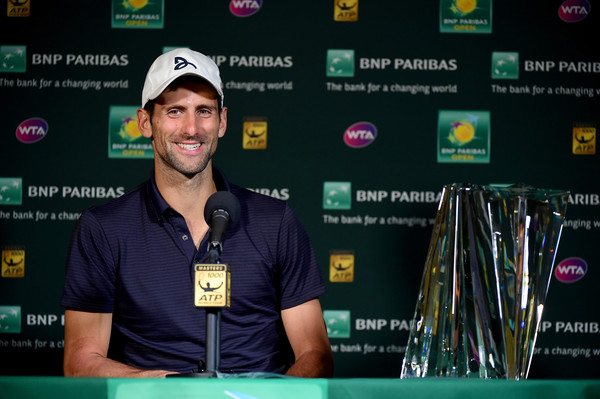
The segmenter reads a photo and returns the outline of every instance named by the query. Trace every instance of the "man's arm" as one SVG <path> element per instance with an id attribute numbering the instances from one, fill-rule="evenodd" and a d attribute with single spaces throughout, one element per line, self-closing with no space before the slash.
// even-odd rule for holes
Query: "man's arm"
<path id="1" fill-rule="evenodd" d="M 70 310 L 65 311 L 65 329 L 64 376 L 91 377 L 163 377 L 174 372 L 162 370 L 141 370 L 107 358 L 112 322 L 112 313 L 93 313 Z"/>
<path id="2" fill-rule="evenodd" d="M 287 309 L 282 310 L 281 314 L 286 333 L 293 350 L 295 357 L 295 362 L 287 372 L 287 375 L 302 377 L 316 377 L 327 378 L 332 376 L 333 372 L 333 358 L 319 300 L 314 299 L 300 305 Z"/>

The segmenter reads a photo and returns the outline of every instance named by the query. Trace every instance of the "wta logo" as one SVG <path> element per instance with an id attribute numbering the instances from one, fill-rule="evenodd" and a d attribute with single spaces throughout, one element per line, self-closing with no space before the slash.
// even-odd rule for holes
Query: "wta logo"
<path id="1" fill-rule="evenodd" d="M 29 144 L 37 142 L 43 139 L 46 135 L 48 131 L 48 123 L 44 119 L 38 118 L 31 118 L 22 122 L 17 128 L 16 132 L 16 136 L 19 141 L 23 143 Z"/>
<path id="2" fill-rule="evenodd" d="M 583 278 L 586 273 L 588 268 L 586 263 L 583 259 L 575 257 L 571 257 L 573 258 L 568 258 L 559 263 L 555 271 L 555 277 L 560 281 L 564 283 L 572 283 L 577 281 Z"/>
<path id="3" fill-rule="evenodd" d="M 230 12 L 234 15 L 238 17 L 247 17 L 252 15 L 258 12 L 262 5 L 262 0 L 231 0 L 229 6 Z"/>
<path id="4" fill-rule="evenodd" d="M 587 17 L 590 11 L 591 6 L 588 0 L 567 0 L 561 4 L 558 12 L 560 17 L 563 21 L 571 23 L 578 22 L 582 20 Z"/>
<path id="5" fill-rule="evenodd" d="M 377 131 L 376 127 L 372 124 L 368 122 L 358 122 L 348 127 L 344 134 L 344 141 L 347 146 L 354 148 L 362 148 L 367 146 L 372 143 L 375 139 L 377 135 Z"/>

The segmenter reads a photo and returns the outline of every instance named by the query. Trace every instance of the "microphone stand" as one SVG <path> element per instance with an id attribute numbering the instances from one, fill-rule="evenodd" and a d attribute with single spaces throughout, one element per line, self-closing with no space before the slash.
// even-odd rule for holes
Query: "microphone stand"
<path id="1" fill-rule="evenodd" d="M 209 376 L 215 377 L 220 364 L 220 322 L 221 308 L 205 308 L 206 316 L 206 347 L 205 351 L 206 361 L 206 368 L 205 373 L 211 374 Z M 215 246 L 211 244 L 211 248 L 208 254 L 208 261 L 212 264 L 220 263 L 220 244 Z"/>
<path id="2" fill-rule="evenodd" d="M 195 373 L 168 374 L 166 377 L 183 377 L 206 378 L 213 378 L 217 377 L 217 372 L 220 365 L 220 322 L 221 308 L 207 307 L 205 310 L 206 317 L 205 330 L 205 354 L 206 358 L 204 371 L 202 365 L 202 361 L 199 362 L 199 372 Z M 220 263 L 221 243 L 210 243 L 207 257 L 209 264 L 215 264 Z"/>
<path id="3" fill-rule="evenodd" d="M 199 373 L 176 374 L 168 375 L 166 377 L 177 376 L 208 378 L 217 376 L 220 365 L 220 338 L 221 308 L 230 306 L 230 285 L 229 265 L 220 264 L 220 258 L 224 234 L 228 227 L 235 225 L 240 213 L 240 204 L 238 199 L 231 193 L 227 191 L 217 191 L 208 198 L 204 211 L 204 217 L 211 230 L 209 238 L 208 252 L 206 258 L 210 264 L 194 264 L 195 277 L 194 282 L 195 296 L 194 300 L 196 307 L 205 309 L 206 319 L 205 352 L 206 360 L 204 368 L 199 360 Z M 207 300 L 205 295 L 198 296 L 198 286 L 205 292 L 210 291 L 208 283 L 206 289 L 200 284 L 203 273 L 212 270 L 217 271 L 217 279 L 221 284 L 216 288 L 224 287 L 224 291 Z"/>

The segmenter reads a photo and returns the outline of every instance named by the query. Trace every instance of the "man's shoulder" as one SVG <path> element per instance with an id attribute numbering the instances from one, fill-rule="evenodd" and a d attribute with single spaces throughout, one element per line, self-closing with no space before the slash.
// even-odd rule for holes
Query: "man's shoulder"
<path id="1" fill-rule="evenodd" d="M 260 209 L 273 212 L 283 212 L 287 206 L 287 202 L 283 200 L 267 195 L 234 185 L 231 185 L 231 192 L 239 199 L 242 206 L 246 205 L 250 210 L 250 208 L 254 210 Z"/>
<path id="2" fill-rule="evenodd" d="M 113 218 L 119 215 L 127 215 L 146 207 L 146 202 L 147 182 L 145 182 L 140 184 L 124 194 L 101 204 L 95 205 L 87 209 L 86 212 L 92 214 L 98 218 Z"/>

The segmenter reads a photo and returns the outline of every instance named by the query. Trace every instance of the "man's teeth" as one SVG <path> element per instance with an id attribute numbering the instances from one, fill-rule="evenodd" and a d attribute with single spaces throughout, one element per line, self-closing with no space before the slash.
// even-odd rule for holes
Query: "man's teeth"
<path id="1" fill-rule="evenodd" d="M 201 143 L 189 144 L 178 143 L 178 147 L 179 146 L 184 149 L 189 150 L 194 150 L 200 147 L 201 145 Z"/>

